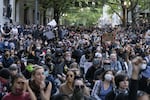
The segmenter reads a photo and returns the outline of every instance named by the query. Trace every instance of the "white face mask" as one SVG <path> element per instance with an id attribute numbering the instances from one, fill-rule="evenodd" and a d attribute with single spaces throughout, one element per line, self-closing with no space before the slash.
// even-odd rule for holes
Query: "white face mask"
<path id="1" fill-rule="evenodd" d="M 36 48 L 39 50 L 42 48 L 39 46 Z"/>
<path id="2" fill-rule="evenodd" d="M 4 41 L 4 45 L 7 46 L 9 46 L 7 45 L 9 44 L 7 40 L 5 43 Z"/>
<path id="3" fill-rule="evenodd" d="M 106 79 L 104 80 L 111 81 L 112 79 L 112 75 L 110 74 L 105 74 L 104 78 Z"/>
<path id="4" fill-rule="evenodd" d="M 47 45 L 49 43 L 46 42 L 43 44 Z"/>
<path id="5" fill-rule="evenodd" d="M 141 64 L 141 70 L 145 70 L 147 66 L 147 64 Z"/>
<path id="6" fill-rule="evenodd" d="M 49 75 L 49 71 L 48 70 L 44 72 L 44 75 L 47 77 Z"/>
<path id="7" fill-rule="evenodd" d="M 71 57 L 67 57 L 65 58 L 67 61 L 71 61 Z"/>

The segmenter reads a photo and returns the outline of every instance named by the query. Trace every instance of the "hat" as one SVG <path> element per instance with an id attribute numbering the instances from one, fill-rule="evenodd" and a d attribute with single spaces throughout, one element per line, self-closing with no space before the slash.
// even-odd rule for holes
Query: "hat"
<path id="1" fill-rule="evenodd" d="M 9 70 L 17 70 L 18 69 L 17 64 L 12 64 L 11 66 L 10 64 Z"/>
<path id="2" fill-rule="evenodd" d="M 4 78 L 5 79 L 9 79 L 10 75 L 10 73 L 8 69 L 9 68 L 4 68 L 0 70 L 0 77 Z"/>
<path id="3" fill-rule="evenodd" d="M 32 70 L 34 69 L 32 64 L 30 64 L 26 66 L 26 70 L 30 72 L 34 71 Z"/>

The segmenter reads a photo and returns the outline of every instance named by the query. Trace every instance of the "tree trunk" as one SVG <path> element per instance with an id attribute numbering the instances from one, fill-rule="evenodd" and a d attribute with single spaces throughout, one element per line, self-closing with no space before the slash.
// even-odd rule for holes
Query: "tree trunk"
<path id="1" fill-rule="evenodd" d="M 122 21 L 123 27 L 126 27 L 126 9 L 123 5 L 122 9 L 123 11 L 123 16 Z"/>
<path id="2" fill-rule="evenodd" d="M 43 25 L 46 25 L 46 10 L 43 11 L 43 17 L 44 15 L 43 20 Z"/>
<path id="3" fill-rule="evenodd" d="M 127 8 L 125 4 L 124 6 L 124 0 L 121 0 L 122 13 L 122 19 L 121 17 L 123 27 L 126 27 L 126 23 L 127 25 L 126 20 Z"/>

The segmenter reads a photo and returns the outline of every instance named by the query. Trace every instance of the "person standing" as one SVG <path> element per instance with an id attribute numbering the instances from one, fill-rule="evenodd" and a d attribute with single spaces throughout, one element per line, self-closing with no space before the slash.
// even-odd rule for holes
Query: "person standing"
<path id="1" fill-rule="evenodd" d="M 114 84 L 114 72 L 110 70 L 108 70 L 104 72 L 102 76 L 102 80 L 98 80 L 96 81 L 91 94 L 96 100 L 105 100 L 105 96 L 111 91 L 113 90 Z"/>

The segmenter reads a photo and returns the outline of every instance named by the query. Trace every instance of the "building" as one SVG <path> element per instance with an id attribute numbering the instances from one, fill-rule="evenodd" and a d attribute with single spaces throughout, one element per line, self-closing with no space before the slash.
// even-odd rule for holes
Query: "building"
<path id="1" fill-rule="evenodd" d="M 36 9 L 35 4 L 36 4 L 35 2 L 39 0 L 0 0 L 0 25 L 2 25 L 6 22 L 11 23 L 11 22 L 16 25 L 19 24 L 34 24 L 37 20 L 38 24 L 43 24 L 43 12 L 38 9 L 37 10 L 37 19 L 36 21 L 35 18 L 35 7 Z M 46 15 L 47 16 L 46 19 L 47 22 L 52 19 L 53 16 L 52 9 L 48 9 Z M 38 3 L 37 8 L 39 8 L 39 4 Z"/>

